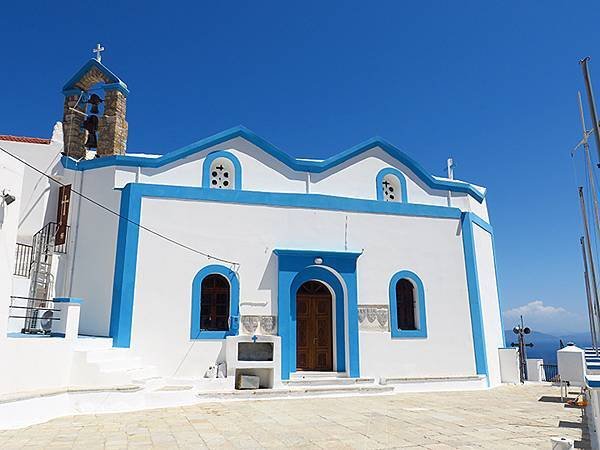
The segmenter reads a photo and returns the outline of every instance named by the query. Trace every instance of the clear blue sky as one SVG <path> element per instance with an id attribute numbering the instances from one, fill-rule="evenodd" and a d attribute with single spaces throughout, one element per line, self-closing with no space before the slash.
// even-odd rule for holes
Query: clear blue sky
<path id="1" fill-rule="evenodd" d="M 129 151 L 165 153 L 235 125 L 243 124 L 294 156 L 325 158 L 377 134 L 391 141 L 436 174 L 443 174 L 447 156 L 452 155 L 457 163 L 456 176 L 488 187 L 489 210 L 495 230 L 501 294 L 505 310 L 525 306 L 534 327 L 541 331 L 580 330 L 587 324 L 578 238 L 581 231 L 575 181 L 568 151 L 581 138 L 575 92 L 583 86 L 578 60 L 590 54 L 592 74 L 600 94 L 600 4 L 596 2 L 399 2 L 289 2 L 273 1 L 164 3 L 163 7 L 144 2 L 121 2 L 128 6 L 66 1 L 62 2 L 5 2 L 1 8 L 0 133 L 47 136 L 62 113 L 61 85 L 92 55 L 91 50 L 98 41 L 106 47 L 103 62 L 129 84 L 131 92 L 128 103 Z"/>

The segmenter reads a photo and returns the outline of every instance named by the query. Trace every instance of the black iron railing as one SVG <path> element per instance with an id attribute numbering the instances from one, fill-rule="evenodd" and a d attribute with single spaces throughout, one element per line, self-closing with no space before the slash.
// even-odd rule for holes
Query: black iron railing
<path id="1" fill-rule="evenodd" d="M 15 276 L 29 277 L 30 275 L 34 254 L 34 249 L 32 245 L 17 243 L 14 273 Z M 58 225 L 54 222 L 49 222 L 39 231 L 33 236 L 33 242 L 36 243 L 41 239 L 47 241 L 49 236 L 55 236 L 57 231 Z M 68 241 L 70 232 L 70 226 L 67 226 L 66 231 L 66 238 L 64 244 L 54 246 L 54 253 L 62 254 L 66 254 L 67 252 Z"/>
<path id="2" fill-rule="evenodd" d="M 21 331 L 33 334 L 45 334 L 50 335 L 53 322 L 60 320 L 59 316 L 55 318 L 55 314 L 61 310 L 53 307 L 49 300 L 18 296 L 10 296 L 9 319 L 23 319 L 31 321 L 33 326 L 26 330 L 24 329 Z M 26 305 L 18 304 L 20 301 L 26 301 Z"/>
<path id="3" fill-rule="evenodd" d="M 32 261 L 33 250 L 33 246 L 27 244 L 17 243 L 16 252 L 15 266 L 14 271 L 14 275 L 28 278 L 30 274 Z"/>
<path id="4" fill-rule="evenodd" d="M 57 222 L 49 222 L 39 231 L 33 236 L 34 245 L 37 240 L 40 239 L 47 241 L 49 236 L 54 236 L 55 238 L 58 228 Z M 60 245 L 54 245 L 54 253 L 65 254 L 67 253 L 67 247 L 69 238 L 70 230 L 70 226 L 66 226 L 66 234 L 65 243 Z"/>
<path id="5" fill-rule="evenodd" d="M 560 377 L 558 371 L 558 367 L 557 365 L 547 364 L 543 364 L 542 367 L 544 371 L 546 381 L 554 382 L 558 382 L 560 381 Z"/>

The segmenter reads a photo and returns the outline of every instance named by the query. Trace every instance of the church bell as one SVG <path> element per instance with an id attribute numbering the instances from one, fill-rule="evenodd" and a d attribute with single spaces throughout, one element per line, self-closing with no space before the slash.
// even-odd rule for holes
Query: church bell
<path id="1" fill-rule="evenodd" d="M 92 94 L 87 102 L 87 103 L 91 105 L 91 110 L 89 111 L 93 114 L 98 114 L 99 112 L 99 104 L 103 102 L 103 100 L 96 94 Z"/>
<path id="2" fill-rule="evenodd" d="M 86 148 L 97 148 L 97 137 L 96 133 L 98 129 L 98 117 L 94 115 L 89 115 L 83 123 L 83 128 L 88 132 L 88 136 L 85 145 Z"/>

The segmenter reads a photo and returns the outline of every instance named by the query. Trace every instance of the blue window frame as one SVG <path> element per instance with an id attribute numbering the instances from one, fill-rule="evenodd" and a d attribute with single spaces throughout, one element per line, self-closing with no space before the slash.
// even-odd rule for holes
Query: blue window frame
<path id="1" fill-rule="evenodd" d="M 219 265 L 209 265 L 200 270 L 193 279 L 192 288 L 191 322 L 190 339 L 224 339 L 226 336 L 237 335 L 239 328 L 239 281 L 237 275 L 234 271 L 227 267 Z M 201 329 L 201 310 L 202 284 L 205 278 L 213 274 L 218 274 L 223 276 L 228 280 L 230 288 L 230 293 L 229 297 L 230 301 L 229 310 L 229 329 L 221 331 L 210 331 Z"/>
<path id="2" fill-rule="evenodd" d="M 389 288 L 390 314 L 390 325 L 392 338 L 423 338 L 427 337 L 425 294 L 423 284 L 419 277 L 415 273 L 405 270 L 397 273 L 391 278 Z M 410 287 L 407 283 L 412 284 L 412 302 L 414 306 L 412 313 L 413 327 L 412 323 L 408 326 L 404 325 L 405 329 L 400 328 L 400 324 L 410 322 L 410 318 L 407 319 L 404 315 L 407 311 L 402 309 L 402 302 L 407 302 L 406 294 L 410 294 Z M 399 311 L 402 316 L 399 318 Z M 400 294 L 403 298 L 398 298 Z"/>
<path id="3" fill-rule="evenodd" d="M 217 188 L 238 190 L 242 190 L 242 170 L 240 162 L 236 156 L 226 151 L 216 151 L 207 155 L 203 164 L 202 188 Z"/>
<path id="4" fill-rule="evenodd" d="M 402 172 L 397 169 L 389 167 L 379 171 L 376 178 L 376 186 L 377 200 L 407 203 L 408 201 L 406 179 Z"/>

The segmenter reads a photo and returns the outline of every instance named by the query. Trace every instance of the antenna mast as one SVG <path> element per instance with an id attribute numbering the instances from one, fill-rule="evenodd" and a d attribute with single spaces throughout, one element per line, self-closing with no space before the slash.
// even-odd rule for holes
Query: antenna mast
<path id="1" fill-rule="evenodd" d="M 591 292 L 589 280 L 588 267 L 585 246 L 585 238 L 582 236 L 580 239 L 581 248 L 582 250 L 584 270 L 584 276 L 588 308 L 591 336 L 592 340 L 592 344 L 597 356 L 599 355 L 597 341 L 596 319 L 596 315 L 594 311 L 594 305 L 593 305 Z"/>
<path id="2" fill-rule="evenodd" d="M 598 118 L 593 92 L 588 64 L 590 57 L 586 57 L 580 61 L 585 82 L 588 100 L 590 111 L 592 117 L 593 125 L 593 129 L 595 136 L 596 145 L 599 159 L 600 161 L 600 127 L 598 122 Z M 584 132 L 585 135 L 585 129 Z"/>

